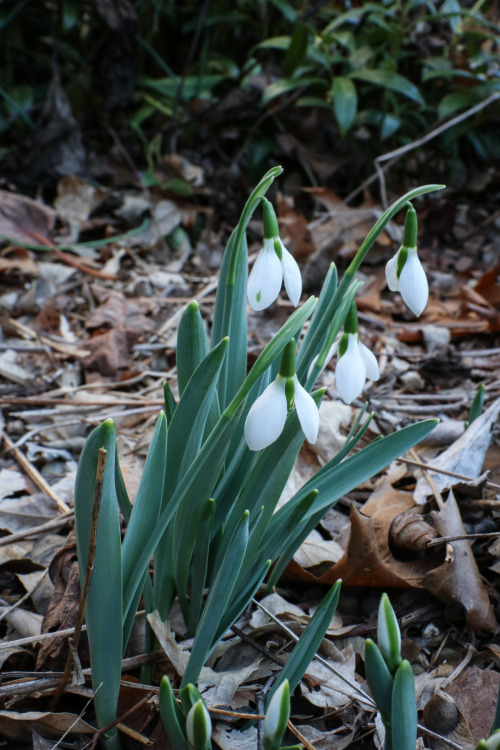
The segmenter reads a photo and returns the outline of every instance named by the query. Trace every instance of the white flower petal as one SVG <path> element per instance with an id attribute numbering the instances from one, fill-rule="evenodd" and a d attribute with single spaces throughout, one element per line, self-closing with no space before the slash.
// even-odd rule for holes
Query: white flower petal
<path id="1" fill-rule="evenodd" d="M 261 450 L 271 444 L 279 437 L 283 430 L 287 415 L 287 401 L 285 391 L 285 379 L 278 375 L 275 381 L 270 384 L 252 406 L 246 418 L 244 430 L 246 441 L 250 450 L 256 451 Z"/>
<path id="2" fill-rule="evenodd" d="M 302 282 L 300 270 L 298 265 L 291 253 L 288 251 L 280 240 L 282 254 L 282 258 L 281 262 L 283 271 L 284 283 L 287 294 L 290 300 L 296 308 L 298 304 L 302 293 Z"/>
<path id="3" fill-rule="evenodd" d="M 385 269 L 387 285 L 391 291 L 399 291 L 400 285 L 399 280 L 397 276 L 397 263 L 400 250 L 399 249 L 395 256 L 388 261 Z"/>
<path id="4" fill-rule="evenodd" d="M 317 376 L 322 372 L 333 357 L 336 353 L 338 349 L 340 341 L 340 337 L 339 335 L 333 343 L 328 352 L 324 364 Z M 307 373 L 307 378 L 309 378 L 316 363 L 319 357 L 319 353 L 312 360 Z"/>
<path id="5" fill-rule="evenodd" d="M 378 363 L 376 358 L 369 348 L 362 343 L 359 344 L 360 353 L 365 365 L 367 378 L 374 381 L 378 380 L 380 376 L 379 372 Z"/>
<path id="6" fill-rule="evenodd" d="M 298 380 L 297 375 L 293 377 L 294 383 L 294 398 L 295 406 L 301 427 L 308 442 L 315 443 L 317 438 L 319 427 L 319 411 L 312 397 L 303 387 Z"/>
<path id="7" fill-rule="evenodd" d="M 364 386 L 366 379 L 366 367 L 359 350 L 359 346 L 358 335 L 349 333 L 348 336 L 348 345 L 344 354 L 339 358 L 336 368 L 336 384 L 339 395 L 346 404 L 350 404 L 353 400 L 359 396 Z"/>
<path id="8" fill-rule="evenodd" d="M 258 311 L 262 310 L 269 306 L 277 297 L 281 288 L 283 277 L 282 265 L 274 249 L 274 241 L 270 239 L 265 239 L 263 243 L 263 247 L 256 260 L 253 267 L 248 280 L 247 293 L 249 303 L 253 310 Z"/>
<path id="9" fill-rule="evenodd" d="M 418 257 L 416 248 L 410 248 L 408 251 L 408 256 L 400 275 L 399 280 L 399 286 L 401 294 L 405 303 L 418 318 L 423 311 L 427 303 L 429 294 L 429 289 L 427 279 L 423 268 Z"/>

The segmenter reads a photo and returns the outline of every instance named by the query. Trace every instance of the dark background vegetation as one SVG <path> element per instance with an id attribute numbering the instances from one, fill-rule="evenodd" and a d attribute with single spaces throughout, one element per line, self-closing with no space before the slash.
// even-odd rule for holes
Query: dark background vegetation
<path id="1" fill-rule="evenodd" d="M 218 174 L 221 181 L 256 181 L 271 164 L 280 163 L 298 170 L 302 184 L 327 185 L 344 197 L 372 172 L 375 157 L 414 141 L 500 90 L 498 5 L 497 1 L 322 2 L 275 0 L 206 0 L 182 3 L 165 0 L 4 0 L 0 5 L 0 176 L 17 189 L 31 193 L 67 174 L 86 176 L 106 185 L 120 180 L 111 164 L 133 163 L 145 186 L 161 182 L 162 155 L 176 152 Z M 463 186 L 479 171 L 490 167 L 500 156 L 498 129 L 500 106 L 497 100 L 399 161 L 392 173 L 399 183 L 445 180 Z M 177 191 L 189 189 L 177 183 Z"/>

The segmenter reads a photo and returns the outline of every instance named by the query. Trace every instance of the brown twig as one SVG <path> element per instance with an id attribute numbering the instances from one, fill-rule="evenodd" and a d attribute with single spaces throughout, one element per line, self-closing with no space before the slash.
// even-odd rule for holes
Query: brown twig
<path id="1" fill-rule="evenodd" d="M 427 465 L 424 462 L 423 463 L 413 447 L 408 452 L 412 457 L 414 461 L 418 461 L 421 465 L 422 471 L 426 480 L 428 483 L 433 493 L 437 505 L 440 511 L 444 506 L 444 502 L 440 492 L 439 492 L 434 481 L 430 475 Z"/>
<path id="2" fill-rule="evenodd" d="M 74 661 L 72 654 L 76 652 L 82 627 L 89 589 L 92 576 L 95 558 L 98 523 L 101 502 L 105 468 L 107 456 L 107 452 L 102 446 L 99 451 L 96 476 L 95 495 L 92 509 L 89 544 L 88 557 L 84 581 L 73 635 L 69 639 L 70 648 L 63 675 L 51 701 L 50 710 L 53 710 L 64 690 L 72 672 Z"/>
<path id="3" fill-rule="evenodd" d="M 472 483 L 478 481 L 481 477 L 471 477 L 423 463 L 419 460 L 410 460 L 406 458 L 395 459 L 400 463 L 403 463 L 437 473 L 452 477 L 468 483 Z M 500 490 L 500 485 L 486 481 L 484 486 L 494 489 Z"/>
<path id="4" fill-rule="evenodd" d="M 56 503 L 58 510 L 63 513 L 71 512 L 69 506 L 61 500 L 42 476 L 22 452 L 15 448 L 9 437 L 4 433 L 2 437 L 4 443 L 7 448 L 11 449 L 13 456 L 36 486 Z"/>
<path id="5" fill-rule="evenodd" d="M 54 529 L 62 527 L 70 520 L 73 515 L 73 511 L 71 510 L 62 516 L 37 526 L 31 527 L 23 531 L 11 534 L 0 538 L 0 546 L 4 546 L 17 541 Z"/>

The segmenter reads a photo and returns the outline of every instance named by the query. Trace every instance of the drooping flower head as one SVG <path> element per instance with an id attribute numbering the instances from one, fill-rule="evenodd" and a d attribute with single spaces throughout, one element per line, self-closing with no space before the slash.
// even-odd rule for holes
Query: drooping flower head
<path id="1" fill-rule="evenodd" d="M 264 449 L 278 439 L 284 428 L 288 412 L 292 407 L 296 409 L 300 425 L 308 441 L 313 444 L 316 440 L 319 428 L 319 412 L 314 400 L 299 382 L 295 370 L 296 343 L 292 339 L 284 348 L 281 358 L 279 372 L 276 378 L 265 390 L 253 404 L 246 418 L 244 430 L 245 438 L 249 448 L 255 451 Z"/>
<path id="2" fill-rule="evenodd" d="M 356 306 L 353 302 L 344 324 L 344 333 L 340 341 L 338 352 L 338 359 L 335 373 L 337 390 L 344 403 L 349 404 L 361 394 L 367 378 L 375 381 L 379 379 L 379 372 L 377 360 L 371 351 L 359 341 Z"/>
<path id="3" fill-rule="evenodd" d="M 405 219 L 402 245 L 394 257 L 389 260 L 386 265 L 386 280 L 391 291 L 399 291 L 405 303 L 418 318 L 423 311 L 428 301 L 429 289 L 426 276 L 417 254 L 417 217 L 415 209 L 410 204 Z"/>
<path id="4" fill-rule="evenodd" d="M 294 258 L 285 247 L 279 237 L 279 231 L 278 224 L 274 210 L 269 200 L 262 198 L 263 210 L 264 232 L 263 247 L 256 260 L 248 280 L 247 293 L 249 303 L 253 310 L 258 311 L 265 309 L 278 297 L 283 281 L 287 293 L 292 303 L 296 307 L 299 303 L 302 291 L 302 282 L 299 268 Z"/>

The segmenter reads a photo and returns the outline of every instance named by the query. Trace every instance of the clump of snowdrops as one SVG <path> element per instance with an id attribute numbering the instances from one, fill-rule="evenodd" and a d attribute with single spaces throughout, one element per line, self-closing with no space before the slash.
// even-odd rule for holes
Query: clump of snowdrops
<path id="1" fill-rule="evenodd" d="M 407 209 L 402 246 L 387 266 L 387 281 L 418 316 L 429 296 L 427 282 L 416 251 L 416 214 L 410 201 L 443 186 L 427 185 L 410 191 L 384 212 L 364 241 L 339 283 L 334 263 L 327 273 L 318 299 L 311 297 L 300 305 L 302 288 L 299 267 L 282 243 L 272 205 L 264 196 L 282 168 L 271 168 L 251 194 L 227 245 L 221 266 L 210 339 L 196 302 L 189 302 L 180 321 L 177 343 L 177 399 L 166 381 L 164 388 L 165 408 L 158 417 L 135 502 L 130 501 L 119 464 L 114 423 L 108 418 L 89 435 L 81 455 L 75 489 L 75 518 L 80 575 L 83 582 L 88 564 L 92 511 L 97 484 L 100 503 L 93 570 L 85 609 L 97 721 L 101 729 L 116 721 L 122 659 L 142 596 L 147 613 L 157 610 L 165 620 L 176 597 L 193 644 L 181 687 L 196 683 L 207 658 L 267 577 L 268 587 L 275 584 L 296 550 L 328 509 L 342 497 L 412 447 L 432 430 L 437 420 L 424 420 L 381 438 L 352 454 L 370 421 L 363 407 L 340 452 L 318 471 L 285 505 L 275 510 L 303 441 L 316 441 L 325 389 L 314 390 L 314 383 L 330 358 L 337 353 L 336 382 L 339 396 L 349 403 L 360 396 L 366 380 L 378 378 L 377 358 L 359 341 L 355 296 L 362 283 L 354 277 L 365 256 L 388 222 L 403 209 Z M 282 282 L 296 309 L 267 344 L 247 374 L 247 301 L 257 312 L 271 304 L 279 294 Z M 246 228 L 257 206 L 263 207 L 264 246 L 249 276 Z M 114 749 L 121 746 L 115 727 L 104 735 L 104 746 Z M 101 481 L 96 482 L 100 448 L 107 453 Z M 305 668 L 304 648 L 295 666 L 296 684 Z M 147 628 L 145 649 L 155 648 L 152 633 Z M 120 528 L 120 511 L 127 528 L 122 542 Z"/>

